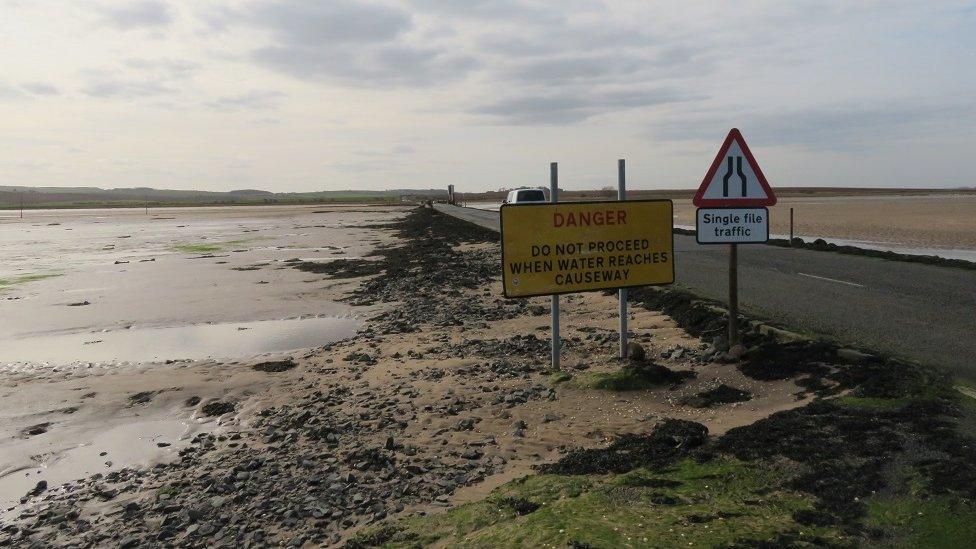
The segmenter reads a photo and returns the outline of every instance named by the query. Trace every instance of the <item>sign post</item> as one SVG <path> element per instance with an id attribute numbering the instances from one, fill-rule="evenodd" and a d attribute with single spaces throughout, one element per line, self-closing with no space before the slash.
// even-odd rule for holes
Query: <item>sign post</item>
<path id="1" fill-rule="evenodd" d="M 776 197 L 738 129 L 733 128 L 729 133 L 705 176 L 692 202 L 699 208 L 696 215 L 696 238 L 699 244 L 729 244 L 729 312 L 728 339 L 730 347 L 739 344 L 738 313 L 738 243 L 765 243 L 768 239 L 769 214 L 766 207 L 776 205 Z"/>
<path id="2" fill-rule="evenodd" d="M 628 289 L 622 288 L 618 291 L 620 323 L 619 328 L 619 358 L 627 358 L 628 316 Z M 625 159 L 618 159 L 618 201 L 626 201 Z"/>
<path id="3" fill-rule="evenodd" d="M 560 370 L 560 342 L 559 305 L 559 299 L 558 294 L 554 293 L 551 297 L 551 366 L 553 370 Z M 558 165 L 555 161 L 550 164 L 550 202 L 555 205 L 558 201 Z"/>
<path id="4" fill-rule="evenodd" d="M 503 204 L 500 211 L 502 253 L 503 289 L 506 298 L 524 298 L 536 296 L 550 296 L 552 317 L 551 361 L 554 369 L 559 369 L 559 294 L 588 291 L 623 290 L 632 287 L 674 283 L 673 203 L 669 200 L 601 201 L 558 203 L 558 169 L 556 163 L 551 163 L 550 203 Z M 620 291 L 621 354 L 626 354 L 627 314 L 627 294 Z M 618 162 L 619 196 L 625 197 L 624 160 Z"/>

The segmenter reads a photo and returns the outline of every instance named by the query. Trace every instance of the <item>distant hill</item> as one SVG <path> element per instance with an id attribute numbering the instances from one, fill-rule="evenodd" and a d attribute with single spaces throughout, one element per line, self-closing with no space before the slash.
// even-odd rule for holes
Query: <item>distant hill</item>
<path id="1" fill-rule="evenodd" d="M 139 207 L 148 204 L 153 207 L 168 206 L 285 204 L 308 204 L 344 202 L 400 202 L 406 197 L 418 199 L 446 199 L 446 190 L 436 189 L 397 189 L 380 191 L 360 190 L 325 191 L 298 193 L 281 193 L 252 189 L 244 189 L 225 192 L 157 189 L 143 187 L 103 189 L 95 187 L 46 187 L 0 186 L 0 209 L 16 209 L 22 206 L 29 209 L 50 208 Z"/>

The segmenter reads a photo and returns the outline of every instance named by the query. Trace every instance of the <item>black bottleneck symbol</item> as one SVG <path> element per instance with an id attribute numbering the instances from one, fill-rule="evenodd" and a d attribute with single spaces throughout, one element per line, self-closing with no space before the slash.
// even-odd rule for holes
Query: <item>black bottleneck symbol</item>
<path id="1" fill-rule="evenodd" d="M 742 169 L 742 156 L 727 156 L 727 171 L 723 178 L 723 197 L 729 197 L 729 181 L 733 174 L 738 175 L 741 182 L 741 197 L 747 197 L 747 179 Z M 733 159 L 735 159 L 735 172 L 733 172 Z"/>

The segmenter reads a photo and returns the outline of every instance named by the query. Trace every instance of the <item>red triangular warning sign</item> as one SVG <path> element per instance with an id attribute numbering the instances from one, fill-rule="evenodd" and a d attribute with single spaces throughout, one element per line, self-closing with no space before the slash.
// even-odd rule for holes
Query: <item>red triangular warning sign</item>
<path id="1" fill-rule="evenodd" d="M 777 200 L 772 190 L 738 129 L 732 128 L 707 173 L 693 200 L 694 205 L 698 207 L 754 207 L 775 205 Z"/>

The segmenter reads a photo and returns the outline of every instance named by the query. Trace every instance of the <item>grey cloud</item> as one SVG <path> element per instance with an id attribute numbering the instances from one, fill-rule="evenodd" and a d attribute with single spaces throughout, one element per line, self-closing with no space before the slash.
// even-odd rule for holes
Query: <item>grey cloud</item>
<path id="1" fill-rule="evenodd" d="M 0 100 L 9 99 L 15 99 L 19 98 L 23 96 L 23 92 L 20 90 L 11 86 L 0 81 Z"/>
<path id="2" fill-rule="evenodd" d="M 387 41 L 409 29 L 412 23 L 409 14 L 401 9 L 349 0 L 331 0 L 325 3 L 293 1 L 265 2 L 255 9 L 252 18 L 255 22 L 271 30 L 279 42 L 300 46 L 315 45 L 319 47 L 328 47 L 335 43 L 362 42 L 366 43 Z"/>
<path id="3" fill-rule="evenodd" d="M 171 78 L 183 78 L 191 76 L 202 67 L 197 63 L 184 60 L 163 58 L 157 59 L 135 58 L 129 58 L 124 61 L 125 66 L 132 69 L 152 72 L 164 77 Z"/>
<path id="4" fill-rule="evenodd" d="M 870 148 L 875 142 L 910 138 L 936 132 L 945 136 L 964 119 L 973 120 L 976 110 L 970 106 L 942 105 L 938 106 L 893 104 L 867 107 L 847 106 L 831 108 L 818 108 L 772 115 L 766 114 L 757 118 L 754 133 L 758 142 L 768 144 L 787 144 L 826 149 L 859 148 Z"/>
<path id="5" fill-rule="evenodd" d="M 88 69 L 80 72 L 84 82 L 81 89 L 84 94 L 93 97 L 105 99 L 136 99 L 176 94 L 179 90 L 176 84 L 185 85 L 184 81 L 190 79 L 200 67 L 197 63 L 182 60 L 162 58 L 156 59 L 128 58 L 119 67 L 107 69 Z M 158 105 L 165 107 L 174 106 L 165 102 Z"/>
<path id="6" fill-rule="evenodd" d="M 413 146 L 406 144 L 400 144 L 388 149 L 380 150 L 362 150 L 354 152 L 358 156 L 374 158 L 375 157 L 385 157 L 406 156 L 414 154 L 416 150 Z"/>
<path id="7" fill-rule="evenodd" d="M 519 64 L 509 69 L 507 77 L 512 80 L 524 83 L 557 83 L 583 80 L 596 81 L 630 75 L 642 69 L 644 65 L 640 59 L 628 56 L 604 54 L 605 55 L 587 55 L 538 59 Z"/>
<path id="8" fill-rule="evenodd" d="M 896 104 L 864 106 L 854 105 L 838 105 L 777 112 L 757 112 L 744 109 L 728 109 L 723 112 L 676 113 L 674 117 L 658 121 L 649 133 L 653 139 L 671 141 L 721 139 L 729 128 L 737 126 L 751 143 L 769 146 L 795 146 L 818 150 L 855 151 L 869 150 L 878 144 L 936 134 L 946 136 L 959 130 L 961 120 L 976 121 L 976 109 L 968 105 L 946 105 L 932 106 L 920 102 L 915 104 Z"/>
<path id="9" fill-rule="evenodd" d="M 82 87 L 82 92 L 86 95 L 97 98 L 106 99 L 133 99 L 156 96 L 173 93 L 176 91 L 154 78 L 133 78 L 120 74 L 109 73 L 101 71 L 86 71 L 87 81 Z"/>
<path id="10" fill-rule="evenodd" d="M 42 82 L 24 82 L 15 87 L 0 81 L 0 100 L 23 100 L 30 97 L 45 96 L 51 96 L 60 94 L 60 90 L 56 87 L 48 83 Z"/>
<path id="11" fill-rule="evenodd" d="M 140 28 L 156 28 L 166 26 L 173 21 L 173 15 L 169 6 L 161 0 L 127 0 L 123 5 L 103 8 L 103 14 L 106 21 L 115 27 L 125 30 Z"/>
<path id="12" fill-rule="evenodd" d="M 415 8 L 428 11 L 439 16 L 451 16 L 476 19 L 532 21 L 538 23 L 551 23 L 555 21 L 564 21 L 566 13 L 574 12 L 574 7 L 580 9 L 585 5 L 593 5 L 593 3 L 583 0 L 559 3 L 555 6 L 542 7 L 522 0 L 410 0 L 410 5 Z"/>
<path id="13" fill-rule="evenodd" d="M 412 17 L 402 9 L 347 0 L 335 0 L 321 4 L 311 4 L 291 1 L 260 4 L 249 19 L 253 25 L 265 28 L 271 32 L 272 44 L 252 51 L 252 57 L 257 63 L 276 71 L 306 80 L 332 80 L 353 86 L 371 87 L 388 85 L 401 86 L 426 86 L 462 76 L 478 64 L 473 57 L 453 53 L 444 48 L 431 45 L 414 45 L 406 35 L 413 27 Z"/>
<path id="14" fill-rule="evenodd" d="M 266 91 L 260 91 L 256 90 L 239 94 L 222 96 L 206 104 L 211 108 L 223 111 L 246 110 L 267 109 L 276 107 L 279 99 L 286 95 L 282 92 L 274 90 Z"/>
<path id="15" fill-rule="evenodd" d="M 27 82 L 21 84 L 21 87 L 29 93 L 35 96 L 46 96 L 59 95 L 60 91 L 58 88 L 51 84 L 44 82 Z"/>
<path id="16" fill-rule="evenodd" d="M 583 121 L 592 117 L 613 112 L 635 108 L 652 106 L 681 101 L 680 96 L 671 90 L 661 89 L 634 89 L 602 91 L 570 90 L 556 93 L 523 95 L 512 97 L 477 107 L 472 112 L 477 114 L 490 116 L 500 123 L 514 125 L 546 124 L 551 125 L 562 125 Z"/>

